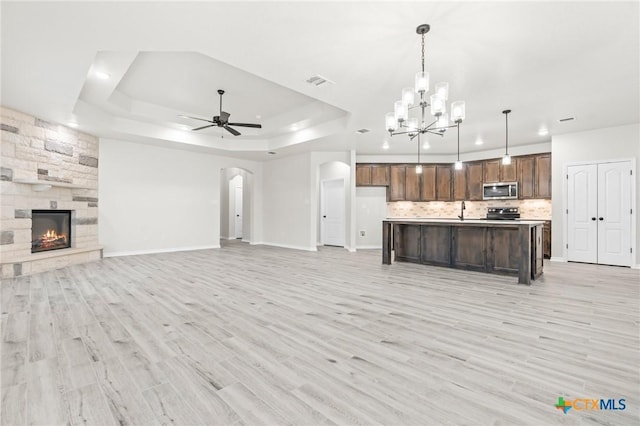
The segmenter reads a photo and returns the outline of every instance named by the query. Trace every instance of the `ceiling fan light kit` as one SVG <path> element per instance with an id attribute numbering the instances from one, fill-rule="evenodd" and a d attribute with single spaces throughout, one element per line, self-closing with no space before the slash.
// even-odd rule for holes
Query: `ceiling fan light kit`
<path id="1" fill-rule="evenodd" d="M 449 95 L 449 84 L 445 82 L 437 83 L 434 88 L 434 93 L 427 99 L 426 95 L 429 90 L 429 73 L 425 71 L 425 35 L 430 29 L 429 24 L 421 24 L 416 29 L 416 33 L 421 35 L 421 70 L 416 73 L 414 81 L 414 88 L 406 87 L 402 89 L 401 99 L 394 102 L 394 111 L 385 115 L 385 124 L 390 136 L 407 134 L 412 141 L 418 135 L 429 133 L 443 136 L 447 129 L 454 127 L 458 130 L 458 141 L 460 124 L 465 118 L 465 101 L 451 102 L 450 117 L 447 111 L 447 102 Z M 418 109 L 418 117 L 410 117 L 410 110 Z M 430 108 L 430 112 L 434 119 L 433 121 L 427 117 L 427 108 Z M 449 125 L 449 119 L 455 124 Z M 416 94 L 420 96 L 416 102 Z M 418 164 L 420 161 L 418 148 Z M 459 147 L 458 149 L 458 163 L 459 161 Z M 421 142 L 418 136 L 418 144 Z"/>
<path id="2" fill-rule="evenodd" d="M 210 124 L 192 129 L 192 131 L 196 131 L 211 127 L 219 127 L 223 128 L 235 136 L 241 135 L 241 133 L 229 126 L 256 128 L 262 128 L 261 124 L 245 123 L 233 123 L 227 122 L 231 114 L 222 110 L 222 95 L 224 95 L 225 91 L 219 88 L 217 91 L 220 97 L 219 115 L 215 116 L 210 120 L 189 116 L 181 116 L 188 118 L 207 122 L 212 124 Z"/>

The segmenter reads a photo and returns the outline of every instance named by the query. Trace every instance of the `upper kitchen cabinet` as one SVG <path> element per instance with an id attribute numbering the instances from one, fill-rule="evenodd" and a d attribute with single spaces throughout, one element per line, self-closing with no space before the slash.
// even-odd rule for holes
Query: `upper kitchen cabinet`
<path id="1" fill-rule="evenodd" d="M 534 198 L 535 190 L 534 191 L 535 183 L 535 156 L 524 156 L 519 158 L 518 165 L 518 178 L 517 180 L 519 184 L 518 193 L 520 199 L 527 199 Z"/>
<path id="2" fill-rule="evenodd" d="M 389 201 L 405 201 L 405 189 L 406 167 L 405 165 L 390 165 L 390 176 L 389 197 Z"/>
<path id="3" fill-rule="evenodd" d="M 466 179 L 467 181 L 467 191 L 468 200 L 473 201 L 481 201 L 483 198 L 483 162 L 479 161 L 475 162 L 466 163 L 466 167 L 467 175 Z"/>
<path id="4" fill-rule="evenodd" d="M 421 192 L 420 189 L 420 175 L 416 173 L 416 166 L 412 165 L 406 166 L 405 185 L 405 201 L 420 201 Z"/>
<path id="5" fill-rule="evenodd" d="M 541 154 L 518 157 L 518 170 L 517 179 L 519 186 L 518 190 L 520 199 L 538 199 L 551 198 L 551 156 L 549 153 Z"/>
<path id="6" fill-rule="evenodd" d="M 551 154 L 542 154 L 535 157 L 535 198 L 551 198 Z"/>
<path id="7" fill-rule="evenodd" d="M 453 200 L 456 201 L 467 200 L 467 165 L 463 163 L 462 169 L 458 170 L 454 168 L 453 175 Z"/>
<path id="8" fill-rule="evenodd" d="M 389 186 L 389 165 L 385 164 L 356 164 L 356 186 Z"/>
<path id="9" fill-rule="evenodd" d="M 436 188 L 437 184 L 436 179 L 436 165 L 424 165 L 423 168 L 422 178 L 421 193 L 421 201 L 436 201 Z"/>
<path id="10" fill-rule="evenodd" d="M 492 160 L 485 160 L 483 163 L 484 170 L 483 183 L 493 183 L 500 182 L 500 167 L 501 159 L 494 159 Z"/>
<path id="11" fill-rule="evenodd" d="M 436 201 L 452 201 L 452 168 L 453 168 L 451 164 L 444 165 L 436 165 Z"/>
<path id="12" fill-rule="evenodd" d="M 517 178 L 517 158 L 513 157 L 510 165 L 503 165 L 501 159 L 485 160 L 484 163 L 484 175 L 483 182 L 486 183 L 509 182 L 515 182 Z"/>

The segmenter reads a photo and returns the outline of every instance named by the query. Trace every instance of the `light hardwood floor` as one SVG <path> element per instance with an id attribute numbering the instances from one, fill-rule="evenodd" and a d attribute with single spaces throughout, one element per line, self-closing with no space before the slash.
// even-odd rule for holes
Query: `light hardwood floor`
<path id="1" fill-rule="evenodd" d="M 579 264 L 546 263 L 543 277 L 531 286 L 516 285 L 516 278 L 409 264 L 382 265 L 380 250 L 351 253 L 335 248 L 322 248 L 316 253 L 227 242 L 222 249 L 114 258 L 2 282 L 1 292 L 2 324 L 2 425 L 40 424 L 131 425 L 169 424 L 272 425 L 301 424 L 307 425 L 552 424 L 640 424 L 639 355 L 640 271 L 630 269 Z M 625 411 L 559 411 L 553 406 L 559 398 L 625 398 Z"/>

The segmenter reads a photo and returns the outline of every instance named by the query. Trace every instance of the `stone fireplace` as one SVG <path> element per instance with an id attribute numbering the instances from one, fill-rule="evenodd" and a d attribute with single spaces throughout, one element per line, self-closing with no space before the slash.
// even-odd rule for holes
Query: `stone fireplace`
<path id="1" fill-rule="evenodd" d="M 27 275 L 100 259 L 102 255 L 98 237 L 98 138 L 61 125 L 45 121 L 17 111 L 2 107 L 0 111 L 1 135 L 0 179 L 1 199 L 0 234 L 0 277 L 5 278 Z"/>

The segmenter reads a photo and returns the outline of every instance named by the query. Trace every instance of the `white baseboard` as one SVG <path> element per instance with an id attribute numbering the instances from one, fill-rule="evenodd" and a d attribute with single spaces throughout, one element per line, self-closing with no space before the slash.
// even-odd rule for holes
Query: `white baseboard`
<path id="1" fill-rule="evenodd" d="M 551 257 L 549 260 L 552 262 L 562 262 L 566 263 L 568 261 L 563 257 Z"/>
<path id="2" fill-rule="evenodd" d="M 252 243 L 250 244 L 257 245 L 264 245 L 277 247 L 284 248 L 299 250 L 308 251 L 317 251 L 317 247 L 307 247 L 291 245 L 287 244 L 273 243 L 262 242 L 260 243 Z"/>
<path id="3" fill-rule="evenodd" d="M 182 247 L 178 248 L 157 249 L 143 250 L 128 251 L 114 252 L 103 252 L 103 257 L 113 257 L 130 256 L 150 254 L 167 253 L 173 252 L 188 251 L 202 250 L 211 249 L 217 249 L 221 248 L 219 244 L 215 245 L 205 246 Z"/>
<path id="4" fill-rule="evenodd" d="M 376 249 L 381 250 L 382 248 L 382 246 L 378 246 L 370 245 L 372 246 L 366 245 L 364 246 L 357 246 L 356 248 L 357 250 L 366 249 Z"/>
<path id="5" fill-rule="evenodd" d="M 632 265 L 631 268 L 634 269 L 640 269 L 640 264 L 635 264 L 637 265 Z"/>

